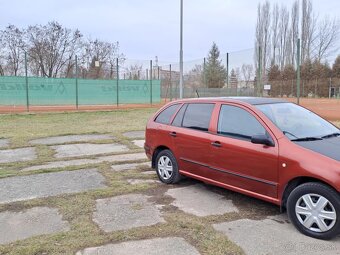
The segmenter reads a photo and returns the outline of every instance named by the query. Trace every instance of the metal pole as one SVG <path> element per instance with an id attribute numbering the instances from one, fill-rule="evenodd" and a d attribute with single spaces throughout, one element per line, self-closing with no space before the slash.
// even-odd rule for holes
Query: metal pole
<path id="1" fill-rule="evenodd" d="M 29 111 L 29 93 L 28 78 L 27 57 L 27 52 L 25 52 L 25 75 L 26 91 L 26 107 L 28 113 Z"/>
<path id="2" fill-rule="evenodd" d="M 183 97 L 183 0 L 180 0 L 180 80 L 179 85 L 180 93 L 180 99 L 184 98 Z"/>
<path id="3" fill-rule="evenodd" d="M 298 38 L 297 45 L 297 104 L 300 104 L 300 38 Z"/>
<path id="4" fill-rule="evenodd" d="M 76 54 L 75 59 L 76 71 L 76 75 L 75 80 L 76 78 L 76 109 L 78 110 L 79 105 L 79 101 L 77 100 L 79 100 L 78 95 L 78 59 Z"/>
<path id="5" fill-rule="evenodd" d="M 258 73 L 257 88 L 257 96 L 260 96 L 261 87 L 262 79 L 262 53 L 261 46 L 259 46 L 258 51 L 259 54 L 258 59 L 259 63 L 257 64 L 259 65 L 258 69 Z"/>
<path id="6" fill-rule="evenodd" d="M 117 57 L 116 60 L 116 73 L 117 71 L 116 76 L 116 102 L 118 108 L 119 106 L 119 61 Z"/>
<path id="7" fill-rule="evenodd" d="M 158 65 L 158 81 L 160 78 L 160 67 Z"/>
<path id="8" fill-rule="evenodd" d="M 170 63 L 170 75 L 169 79 L 170 81 L 170 101 L 172 101 L 172 68 Z"/>
<path id="9" fill-rule="evenodd" d="M 227 53 L 226 56 L 226 64 L 227 78 L 227 90 L 229 86 L 229 53 Z"/>
<path id="10" fill-rule="evenodd" d="M 152 60 L 150 60 L 150 103 L 152 106 Z"/>

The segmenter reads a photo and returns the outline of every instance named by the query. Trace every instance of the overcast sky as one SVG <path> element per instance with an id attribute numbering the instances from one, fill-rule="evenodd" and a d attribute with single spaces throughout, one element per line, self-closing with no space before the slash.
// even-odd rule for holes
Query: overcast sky
<path id="1" fill-rule="evenodd" d="M 9 24 L 13 24 L 19 27 L 36 24 L 44 24 L 50 21 L 54 20 L 69 28 L 78 28 L 86 36 L 114 42 L 119 41 L 123 53 L 130 59 L 152 59 L 156 56 L 162 61 L 177 61 L 179 53 L 179 0 L 72 0 L 0 0 L 0 30 Z M 254 39 L 257 5 L 259 1 L 253 0 L 184 0 L 184 61 L 205 57 L 213 41 L 217 43 L 222 53 L 248 49 L 254 47 Z M 339 16 L 340 10 L 340 0 L 313 0 L 314 8 L 321 17 L 326 15 Z M 269 2 L 277 2 L 288 5 L 289 9 L 293 0 L 272 0 Z"/>

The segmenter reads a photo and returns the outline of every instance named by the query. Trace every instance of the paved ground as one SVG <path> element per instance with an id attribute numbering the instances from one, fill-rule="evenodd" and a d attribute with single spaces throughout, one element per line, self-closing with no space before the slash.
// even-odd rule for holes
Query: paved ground
<path id="1" fill-rule="evenodd" d="M 86 135 L 74 135 L 60 136 L 41 138 L 30 141 L 30 144 L 35 145 L 39 144 L 42 145 L 48 145 L 59 144 L 77 142 L 91 141 L 100 140 L 105 140 L 114 139 L 115 137 L 111 135 L 107 135 L 103 134 L 104 135 L 98 134 L 90 134 Z"/>
<path id="2" fill-rule="evenodd" d="M 120 230 L 125 230 L 138 227 L 147 226 L 153 225 L 159 223 L 164 222 L 164 220 L 161 216 L 160 209 L 159 205 L 158 207 L 153 203 L 148 201 L 149 197 L 144 195 L 138 194 L 129 194 L 106 199 L 101 199 L 96 201 L 96 211 L 94 212 L 93 219 L 99 226 L 103 230 L 107 232 L 115 231 Z"/>
<path id="3" fill-rule="evenodd" d="M 0 150 L 0 163 L 6 163 L 17 162 L 28 161 L 36 159 L 37 157 L 35 149 L 36 148 L 30 147 L 26 148 L 11 149 L 5 150 Z"/>
<path id="4" fill-rule="evenodd" d="M 124 135 L 125 137 L 134 139 L 137 138 L 144 138 L 145 136 L 145 131 L 143 130 L 139 131 L 132 131 L 123 133 L 123 137 Z"/>
<path id="5" fill-rule="evenodd" d="M 55 157 L 58 158 L 74 157 L 85 156 L 112 153 L 120 153 L 128 151 L 128 148 L 124 145 L 114 143 L 112 144 L 95 144 L 86 143 L 82 144 L 76 144 L 60 145 L 52 146 L 50 147 L 56 151 Z"/>
<path id="6" fill-rule="evenodd" d="M 189 244 L 182 238 L 171 237 L 169 238 L 159 238 L 147 240 L 137 241 L 124 242 L 119 244 L 111 244 L 99 247 L 88 248 L 83 251 L 79 251 L 76 255 L 113 255 L 111 254 L 118 255 L 174 255 L 172 254 L 181 255 L 199 255 L 198 251 L 194 247 Z"/>
<path id="7" fill-rule="evenodd" d="M 300 234 L 288 220 L 286 214 L 283 215 L 275 216 L 262 220 L 257 220 L 243 219 L 214 225 L 215 229 L 224 233 L 229 238 L 237 244 L 242 247 L 246 254 L 252 255 L 263 254 L 283 255 L 288 254 L 309 254 L 313 255 L 340 254 L 340 237 L 331 241 L 316 240 Z"/>
<path id="8" fill-rule="evenodd" d="M 238 209 L 233 205 L 232 201 L 228 200 L 223 196 L 210 191 L 203 185 L 197 184 L 186 187 L 180 188 L 170 189 L 165 193 L 175 199 L 172 204 L 187 213 L 193 214 L 202 217 L 212 215 L 219 215 L 232 212 L 238 212 Z"/>
<path id="9" fill-rule="evenodd" d="M 74 247 L 66 253 L 81 255 L 104 254 L 180 254 L 251 254 L 340 254 L 340 237 L 332 241 L 320 241 L 302 235 L 288 222 L 286 214 L 275 216 L 280 209 L 269 204 L 192 180 L 185 180 L 176 185 L 165 185 L 159 182 L 155 171 L 151 169 L 142 148 L 127 150 L 135 145 L 142 147 L 144 131 L 133 131 L 117 135 L 74 135 L 36 139 L 30 142 L 32 147 L 0 150 L 0 171 L 6 170 L 7 163 L 21 162 L 16 172 L 24 176 L 0 178 L 0 255 L 3 247 L 9 251 L 22 247 L 45 247 L 47 242 L 52 242 L 44 252 L 17 252 L 17 254 L 65 254 L 63 250 L 58 250 L 58 244 L 62 243 L 62 247 Z M 35 149 L 35 145 L 56 150 L 55 158 L 46 159 L 32 166 L 32 160 L 39 159 Z M 120 144 L 108 141 L 121 136 L 126 137 Z M 49 196 L 56 200 L 56 204 L 49 204 L 45 201 Z M 9 141 L 0 140 L 0 146 L 7 146 Z M 79 159 L 63 160 L 64 157 L 80 157 Z M 92 142 L 96 140 L 103 142 L 96 144 L 78 142 Z M 112 152 L 119 155 L 100 155 Z M 68 194 L 76 194 L 71 196 L 69 201 Z M 28 237 L 35 237 L 32 242 Z M 53 239 L 43 239 L 48 236 Z M 47 170 L 52 172 L 40 173 Z"/>
<path id="10" fill-rule="evenodd" d="M 95 189 L 107 187 L 104 184 L 104 177 L 95 170 L 97 169 L 87 169 L 83 170 L 69 171 L 22 176 L 0 179 L 0 204 L 5 203 L 28 200 L 32 199 L 71 193 L 75 193 Z"/>
<path id="11" fill-rule="evenodd" d="M 29 171 L 45 169 L 61 168 L 66 167 L 78 166 L 92 164 L 96 164 L 106 162 L 117 163 L 129 161 L 143 160 L 147 159 L 145 153 L 132 153 L 130 154 L 125 154 L 109 156 L 102 156 L 98 157 L 95 159 L 80 159 L 64 161 L 56 161 L 50 162 L 46 164 L 28 167 L 22 169 L 21 171 Z"/>
<path id="12" fill-rule="evenodd" d="M 145 148 L 144 147 L 145 140 L 134 140 L 131 142 L 135 143 L 133 144 L 141 148 Z"/>
<path id="13" fill-rule="evenodd" d="M 9 144 L 9 139 L 0 139 L 0 148 L 7 147 Z"/>
<path id="14" fill-rule="evenodd" d="M 17 240 L 21 240 L 33 236 L 68 231 L 70 227 L 68 222 L 62 220 L 62 216 L 59 214 L 57 209 L 44 207 L 36 207 L 24 211 L 18 212 L 13 212 L 7 211 L 0 213 L 0 244 L 4 244 L 12 242 Z"/>

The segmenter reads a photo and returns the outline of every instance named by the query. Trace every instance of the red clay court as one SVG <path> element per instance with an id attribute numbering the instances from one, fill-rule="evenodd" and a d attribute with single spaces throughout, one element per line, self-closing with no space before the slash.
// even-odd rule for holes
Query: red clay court
<path id="1" fill-rule="evenodd" d="M 100 111 L 121 109 L 142 108 L 154 107 L 157 108 L 161 107 L 165 103 L 164 99 L 161 104 L 122 104 L 117 107 L 116 105 L 89 105 L 79 106 L 78 110 L 76 108 L 74 105 L 50 106 L 30 106 L 30 112 L 54 112 L 75 111 Z M 316 98 L 300 98 L 300 104 L 305 107 L 315 112 L 325 118 L 331 121 L 335 121 L 340 120 L 340 99 Z M 20 113 L 27 112 L 26 106 L 0 106 L 0 113 Z M 286 98 L 286 100 L 296 103 L 297 99 L 295 98 Z M 166 100 L 167 103 L 169 100 Z"/>

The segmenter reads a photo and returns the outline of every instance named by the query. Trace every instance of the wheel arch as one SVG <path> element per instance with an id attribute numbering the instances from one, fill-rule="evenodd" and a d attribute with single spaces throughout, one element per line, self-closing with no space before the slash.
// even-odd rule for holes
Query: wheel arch
<path id="1" fill-rule="evenodd" d="M 286 209 L 286 205 L 289 194 L 298 186 L 305 183 L 310 182 L 317 182 L 326 185 L 336 191 L 336 190 L 333 186 L 326 182 L 320 179 L 308 176 L 298 176 L 300 177 L 296 177 L 288 182 L 285 186 L 284 190 L 282 194 L 281 205 L 281 211 L 283 211 Z"/>
<path id="2" fill-rule="evenodd" d="M 158 146 L 154 151 L 152 157 L 152 162 L 151 160 L 152 166 L 152 168 L 155 168 L 156 166 L 156 159 L 159 153 L 164 150 L 170 150 L 170 148 L 166 146 L 162 145 L 160 146 Z"/>

